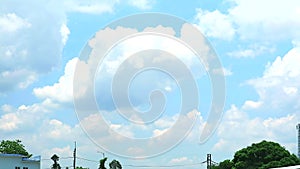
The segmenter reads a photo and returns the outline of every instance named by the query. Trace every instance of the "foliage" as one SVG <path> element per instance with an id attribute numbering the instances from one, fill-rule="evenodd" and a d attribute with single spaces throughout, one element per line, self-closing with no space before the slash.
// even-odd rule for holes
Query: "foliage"
<path id="1" fill-rule="evenodd" d="M 110 162 L 109 165 L 110 169 L 122 169 L 122 167 L 119 161 L 115 160 L 114 160 Z"/>
<path id="2" fill-rule="evenodd" d="M 232 161 L 233 162 L 236 169 L 242 169 L 246 168 L 251 169 L 266 169 L 272 167 L 280 167 L 292 165 L 300 164 L 300 160 L 294 155 L 292 155 L 283 147 L 279 144 L 274 142 L 262 141 L 262 142 L 254 144 L 251 145 L 236 152 Z"/>
<path id="3" fill-rule="evenodd" d="M 76 169 L 87 169 L 89 168 L 80 167 L 76 167 Z"/>
<path id="4" fill-rule="evenodd" d="M 234 165 L 232 161 L 230 160 L 225 160 L 218 165 L 212 166 L 212 169 L 232 169 Z"/>
<path id="5" fill-rule="evenodd" d="M 100 164 L 99 169 L 106 169 L 105 164 L 105 163 L 107 159 L 106 157 L 100 160 Z"/>
<path id="6" fill-rule="evenodd" d="M 54 163 L 51 168 L 52 169 L 61 169 L 61 168 L 57 161 L 59 161 L 59 157 L 55 154 L 50 158 L 52 159 Z"/>
<path id="7" fill-rule="evenodd" d="M 0 153 L 11 154 L 19 154 L 29 157 L 33 156 L 31 155 L 33 154 L 29 154 L 25 149 L 25 146 L 22 144 L 20 140 L 16 140 L 12 141 L 8 140 L 2 140 L 0 144 Z"/>
<path id="8" fill-rule="evenodd" d="M 109 168 L 112 169 L 122 169 L 121 163 L 119 161 L 115 160 L 111 161 L 109 164 Z M 104 158 L 100 160 L 100 164 L 99 169 L 106 169 L 105 164 L 105 163 L 107 160 L 106 156 L 105 158 Z"/>
<path id="9" fill-rule="evenodd" d="M 244 168 L 251 169 L 266 169 L 274 167 L 278 167 L 291 166 L 300 164 L 300 159 L 299 159 L 293 154 L 292 154 L 279 144 L 277 143 L 266 141 L 261 141 L 263 142 L 253 144 L 236 152 L 232 161 L 228 160 L 226 160 L 222 162 L 217 166 L 213 166 L 213 169 L 246 169 Z"/>

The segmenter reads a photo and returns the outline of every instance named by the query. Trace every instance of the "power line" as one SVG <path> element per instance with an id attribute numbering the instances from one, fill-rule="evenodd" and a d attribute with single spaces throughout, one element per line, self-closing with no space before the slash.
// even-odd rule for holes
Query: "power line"
<path id="1" fill-rule="evenodd" d="M 126 164 L 121 165 L 123 166 L 141 168 L 148 168 L 152 167 L 161 168 L 179 167 L 189 166 L 202 165 L 207 162 L 205 161 L 203 162 L 194 163 L 184 164 L 168 165 L 142 165 Z M 91 162 L 95 163 L 99 163 L 99 161 L 89 159 L 81 157 L 76 156 L 78 157 L 75 158 L 82 160 Z"/>
<path id="2" fill-rule="evenodd" d="M 74 157 L 61 157 L 59 158 L 60 160 L 65 159 L 69 159 Z M 42 161 L 47 160 L 53 160 L 51 159 L 43 159 L 45 158 L 41 159 Z"/>
<path id="3" fill-rule="evenodd" d="M 157 168 L 164 168 L 177 167 L 192 166 L 198 165 L 202 165 L 206 162 L 200 162 L 196 163 L 185 164 L 169 165 L 130 165 L 132 164 L 124 165 L 123 166 L 133 167 L 146 168 L 154 167 Z"/>
<path id="4" fill-rule="evenodd" d="M 157 168 L 164 168 L 179 167 L 194 166 L 198 165 L 202 165 L 206 163 L 208 161 L 204 161 L 202 162 L 190 163 L 186 164 L 182 164 L 166 165 L 142 165 L 126 164 L 121 165 L 123 166 L 137 168 L 152 168 L 150 167 Z M 99 161 L 85 158 L 83 157 L 76 156 L 76 159 L 81 160 L 82 160 L 95 163 L 99 163 Z M 59 159 L 71 159 L 74 157 L 62 157 Z M 50 159 L 41 159 L 44 160 L 52 160 Z M 212 161 L 212 163 L 217 164 L 216 162 Z M 72 168 L 73 168 L 73 166 L 69 166 Z"/>
<path id="5" fill-rule="evenodd" d="M 88 158 L 78 157 L 78 156 L 75 158 L 82 160 L 92 162 L 99 163 L 99 161 L 87 159 Z"/>

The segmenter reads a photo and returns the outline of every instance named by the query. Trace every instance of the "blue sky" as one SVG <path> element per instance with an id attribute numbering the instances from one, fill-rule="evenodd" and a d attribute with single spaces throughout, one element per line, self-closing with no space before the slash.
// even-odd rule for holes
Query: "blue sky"
<path id="1" fill-rule="evenodd" d="M 296 125 L 300 120 L 300 20 L 300 2 L 296 0 L 277 1 L 265 0 L 223 0 L 211 1 L 207 0 L 197 1 L 120 0 L 100 1 L 93 0 L 37 1 L 13 1 L 0 1 L 0 139 L 21 139 L 31 153 L 43 156 L 42 168 L 49 168 L 51 161 L 47 160 L 55 153 L 62 157 L 72 157 L 74 140 L 78 145 L 78 156 L 92 161 L 77 159 L 77 165 L 95 168 L 101 156 L 97 151 L 105 152 L 109 160 L 117 159 L 129 169 L 134 168 L 128 165 L 145 165 L 150 166 L 194 164 L 183 168 L 191 169 L 205 167 L 197 163 L 204 161 L 207 153 L 211 153 L 213 160 L 217 162 L 232 158 L 234 152 L 254 142 L 265 140 L 276 141 L 296 155 Z M 78 119 L 74 105 L 73 81 L 76 64 L 81 61 L 80 55 L 86 43 L 98 42 L 96 33 L 106 35 L 109 39 L 118 34 L 117 29 L 112 29 L 111 35 L 103 30 L 109 24 L 123 17 L 146 12 L 152 12 L 168 14 L 183 19 L 200 30 L 210 43 L 222 64 L 226 82 L 226 99 L 222 118 L 216 130 L 204 144 L 198 144 L 201 132 L 207 121 L 212 99 L 212 90 L 210 78 L 203 64 L 191 54 L 181 54 L 187 50 L 181 46 L 177 48 L 176 43 L 158 44 L 159 40 L 133 39 L 117 45 L 97 69 L 97 77 L 82 76 L 79 86 L 85 86 L 88 94 L 90 92 L 89 81 L 94 78 L 97 102 L 99 111 L 97 115 L 91 114 L 84 119 Z M 180 89 L 168 74 L 153 70 L 139 73 L 129 88 L 132 105 L 139 111 L 149 111 L 148 95 L 153 89 L 163 90 L 166 101 L 165 113 L 149 125 L 137 125 L 119 115 L 112 99 L 112 94 L 109 90 L 112 74 L 120 64 L 123 55 L 145 47 L 162 48 L 178 54 L 181 61 L 189 67 L 196 81 L 199 92 L 199 107 L 182 117 L 177 114 L 181 100 Z M 118 156 L 96 145 L 90 138 L 99 139 L 109 148 L 127 149 L 133 154 L 139 152 L 132 144 L 119 141 L 113 136 L 106 137 L 107 128 L 99 126 L 100 116 L 104 118 L 111 130 L 132 138 L 147 138 L 161 134 L 182 118 L 182 124 L 188 123 L 193 114 L 198 117 L 193 127 L 183 141 L 164 154 L 150 158 L 134 159 Z M 160 151 L 159 146 L 163 146 L 158 143 L 156 148 L 146 146 L 142 148 L 145 152 Z M 72 160 L 68 158 L 60 161 L 62 167 L 72 165 Z M 90 107 L 89 100 L 84 99 L 81 103 L 85 111 Z M 172 133 L 164 139 L 171 141 L 178 137 Z M 167 33 L 171 30 L 157 27 Z M 174 131 L 182 132 L 179 128 L 173 127 Z M 81 128 L 80 121 L 87 133 Z"/>

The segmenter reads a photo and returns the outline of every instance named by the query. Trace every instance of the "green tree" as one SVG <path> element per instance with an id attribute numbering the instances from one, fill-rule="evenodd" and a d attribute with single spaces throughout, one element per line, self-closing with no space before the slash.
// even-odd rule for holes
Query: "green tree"
<path id="1" fill-rule="evenodd" d="M 122 167 L 119 161 L 115 160 L 114 160 L 110 162 L 109 165 L 110 169 L 122 169 Z"/>
<path id="2" fill-rule="evenodd" d="M 294 155 L 290 154 L 286 149 L 279 144 L 274 142 L 262 141 L 262 142 L 254 144 L 251 145 L 236 152 L 232 161 L 234 165 L 234 168 L 239 169 L 267 169 L 271 167 L 282 167 L 292 165 L 300 164 L 300 160 Z"/>
<path id="3" fill-rule="evenodd" d="M 234 165 L 232 161 L 230 160 L 225 160 L 219 164 L 220 169 L 232 169 L 233 165 Z"/>
<path id="4" fill-rule="evenodd" d="M 234 165 L 232 161 L 230 160 L 224 160 L 222 163 L 221 161 L 219 165 L 216 165 L 212 166 L 212 169 L 232 169 Z"/>
<path id="5" fill-rule="evenodd" d="M 57 161 L 59 161 L 59 157 L 55 154 L 50 158 L 52 159 L 54 163 L 51 168 L 52 169 L 61 169 L 61 168 Z"/>
<path id="6" fill-rule="evenodd" d="M 19 154 L 29 157 L 33 156 L 31 155 L 33 154 L 29 154 L 26 150 L 25 147 L 21 142 L 20 140 L 16 140 L 12 141 L 8 140 L 2 140 L 0 144 L 0 153 L 11 154 Z"/>
<path id="7" fill-rule="evenodd" d="M 104 158 L 100 160 L 100 164 L 99 169 L 106 169 L 105 164 L 105 163 L 107 160 L 106 156 L 105 158 Z"/>

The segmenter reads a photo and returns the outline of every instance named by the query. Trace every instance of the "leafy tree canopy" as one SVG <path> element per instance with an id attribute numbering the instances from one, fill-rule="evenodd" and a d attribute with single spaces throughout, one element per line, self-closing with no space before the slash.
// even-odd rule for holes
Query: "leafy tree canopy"
<path id="1" fill-rule="evenodd" d="M 122 169 L 122 167 L 119 161 L 115 160 L 114 160 L 110 162 L 109 165 L 110 169 Z"/>
<path id="2" fill-rule="evenodd" d="M 120 162 L 116 160 L 112 160 L 109 164 L 109 169 L 122 169 L 121 163 Z M 100 160 L 100 162 L 99 169 L 107 169 L 105 166 L 105 161 L 106 163 L 107 159 L 106 157 Z"/>
<path id="3" fill-rule="evenodd" d="M 0 153 L 11 154 L 19 154 L 29 157 L 33 156 L 31 155 L 33 154 L 29 154 L 25 149 L 25 146 L 22 144 L 20 140 L 16 140 L 12 141 L 8 140 L 2 140 L 0 144 Z"/>
<path id="4" fill-rule="evenodd" d="M 105 164 L 105 163 L 107 160 L 106 156 L 105 158 L 104 158 L 100 160 L 100 164 L 99 169 L 106 169 Z"/>
<path id="5" fill-rule="evenodd" d="M 221 162 L 218 166 L 214 166 L 213 169 L 246 169 L 244 168 L 251 169 L 266 169 L 274 167 L 280 167 L 296 165 L 300 164 L 300 159 L 299 159 L 293 154 L 292 154 L 283 147 L 280 144 L 268 141 L 261 141 L 263 142 L 253 144 L 236 152 L 232 161 L 228 160 Z"/>
<path id="6" fill-rule="evenodd" d="M 89 168 L 80 167 L 76 167 L 76 169 L 87 169 Z"/>

